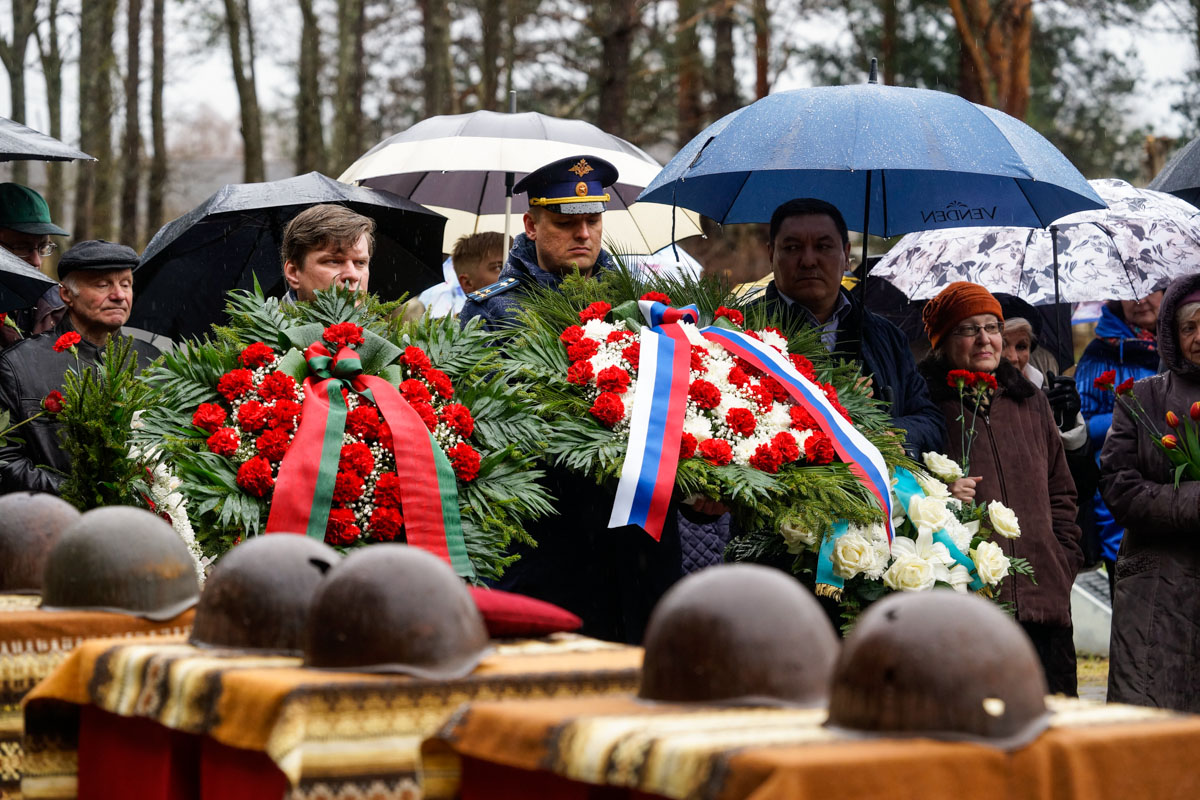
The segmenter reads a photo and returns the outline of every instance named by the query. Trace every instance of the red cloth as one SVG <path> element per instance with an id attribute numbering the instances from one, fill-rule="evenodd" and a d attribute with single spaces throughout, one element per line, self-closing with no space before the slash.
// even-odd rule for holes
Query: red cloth
<path id="1" fill-rule="evenodd" d="M 81 708 L 78 757 L 78 800 L 195 800 L 199 798 L 199 737 L 165 728 L 149 719 L 121 717 L 86 704 Z"/>
<path id="2" fill-rule="evenodd" d="M 288 780 L 265 753 L 226 746 L 205 736 L 201 743 L 200 772 L 200 800 L 251 800 L 283 798 L 289 790 Z"/>
<path id="3" fill-rule="evenodd" d="M 470 590 L 473 598 L 484 619 L 489 635 L 495 638 L 522 636 L 536 637 L 551 633 L 578 630 L 583 621 L 576 615 L 554 604 L 523 595 L 498 590 L 471 586 Z"/>

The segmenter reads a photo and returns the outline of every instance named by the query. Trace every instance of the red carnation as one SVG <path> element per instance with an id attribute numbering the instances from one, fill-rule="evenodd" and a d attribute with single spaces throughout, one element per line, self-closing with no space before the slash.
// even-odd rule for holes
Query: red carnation
<path id="1" fill-rule="evenodd" d="M 261 456 L 255 456 L 244 463 L 239 467 L 236 478 L 237 485 L 248 494 L 257 497 L 264 497 L 274 486 L 270 462 Z"/>
<path id="2" fill-rule="evenodd" d="M 747 385 L 750 381 L 750 377 L 746 373 L 740 366 L 735 366 L 729 370 L 727 377 L 728 382 L 734 386 L 743 387 Z"/>
<path id="3" fill-rule="evenodd" d="M 831 403 L 835 410 L 848 421 L 852 421 L 850 414 L 846 408 L 836 401 Z"/>
<path id="4" fill-rule="evenodd" d="M 954 369 L 947 372 L 947 386 L 961 390 L 972 383 L 974 375 L 970 370 Z"/>
<path id="5" fill-rule="evenodd" d="M 412 346 L 407 346 L 401 358 L 401 362 L 406 366 L 414 370 L 424 370 L 432 365 L 426 353 L 418 347 Z"/>
<path id="6" fill-rule="evenodd" d="M 325 341 L 335 348 L 360 345 L 364 343 L 363 328 L 350 322 L 342 322 L 325 328 L 322 336 Z"/>
<path id="7" fill-rule="evenodd" d="M 458 435 L 464 438 L 470 437 L 474 430 L 474 421 L 469 409 L 463 405 L 457 403 L 444 405 L 440 412 L 440 420 Z"/>
<path id="8" fill-rule="evenodd" d="M 816 465 L 826 465 L 832 463 L 835 453 L 829 437 L 821 431 L 817 430 L 812 433 L 805 442 L 805 456 L 808 463 Z"/>
<path id="9" fill-rule="evenodd" d="M 73 331 L 62 334 L 56 341 L 52 349 L 56 352 L 63 352 L 67 350 L 72 349 L 81 341 L 81 337 L 79 333 Z"/>
<path id="10" fill-rule="evenodd" d="M 451 398 L 454 394 L 454 390 L 451 382 L 448 376 L 440 370 L 433 368 L 427 368 L 424 373 L 424 378 L 433 388 L 440 397 L 447 399 Z"/>
<path id="11" fill-rule="evenodd" d="M 695 455 L 697 448 L 697 440 L 695 436 L 686 432 L 682 432 L 680 442 L 680 452 L 679 456 L 680 460 L 690 458 Z"/>
<path id="12" fill-rule="evenodd" d="M 348 506 L 361 498 L 364 486 L 362 477 L 352 471 L 338 471 L 335 481 L 332 499 L 334 504 L 341 506 Z"/>
<path id="13" fill-rule="evenodd" d="M 234 429 L 227 427 L 216 430 L 207 440 L 207 445 L 209 450 L 214 453 L 221 456 L 230 457 L 236 452 L 240 444 L 240 440 L 237 433 Z"/>
<path id="14" fill-rule="evenodd" d="M 997 379 L 989 373 L 981 372 L 976 372 L 974 375 L 974 384 L 977 389 L 981 389 L 985 388 L 995 392 L 998 387 Z"/>
<path id="15" fill-rule="evenodd" d="M 671 305 L 671 301 L 668 295 L 664 293 L 655 291 L 650 291 L 642 295 L 639 299 L 645 301 L 652 301 L 662 303 L 667 305 Z"/>
<path id="16" fill-rule="evenodd" d="M 640 354 L 640 342 L 636 341 L 622 349 L 622 358 L 630 365 L 633 370 L 639 368 Z"/>
<path id="17" fill-rule="evenodd" d="M 777 434 L 771 441 L 771 445 L 779 454 L 784 463 L 792 462 L 798 460 L 800 456 L 800 450 L 794 436 L 788 432 L 784 431 Z"/>
<path id="18" fill-rule="evenodd" d="M 560 341 L 566 344 L 573 344 L 584 338 L 584 331 L 582 327 L 578 325 L 571 325 L 563 331 L 559 338 Z"/>
<path id="19" fill-rule="evenodd" d="M 297 382 L 292 376 L 280 371 L 273 371 L 263 378 L 256 390 L 257 394 L 265 401 L 270 402 L 281 400 L 294 400 L 297 396 Z"/>
<path id="20" fill-rule="evenodd" d="M 255 444 L 261 456 L 274 463 L 280 462 L 290 446 L 289 435 L 286 431 L 272 428 L 266 431 L 256 439 Z"/>
<path id="21" fill-rule="evenodd" d="M 446 454 L 450 459 L 452 467 L 458 479 L 465 482 L 474 481 L 479 475 L 481 460 L 479 453 L 470 445 L 464 442 L 456 445 L 448 450 Z"/>
<path id="22" fill-rule="evenodd" d="M 744 436 L 748 436 L 753 433 L 756 427 L 756 421 L 754 415 L 750 410 L 743 408 L 731 408 L 726 412 L 725 419 L 726 423 L 734 433 Z"/>
<path id="23" fill-rule="evenodd" d="M 709 353 L 708 349 L 700 346 L 692 345 L 690 352 L 690 361 L 689 370 L 695 372 L 707 372 L 707 367 L 704 363 L 704 357 Z"/>
<path id="24" fill-rule="evenodd" d="M 1094 388 L 1104 391 L 1111 391 L 1116 381 L 1116 370 L 1107 370 L 1093 380 L 1093 384 Z"/>
<path id="25" fill-rule="evenodd" d="M 743 358 L 736 356 L 734 358 L 735 365 L 742 369 L 745 373 L 751 377 L 755 377 L 761 374 L 761 370 Z"/>
<path id="26" fill-rule="evenodd" d="M 225 423 L 227 416 L 225 409 L 220 405 L 211 403 L 202 403 L 194 414 L 192 420 L 192 425 L 213 433 Z"/>
<path id="27" fill-rule="evenodd" d="M 373 471 L 375 464 L 374 458 L 369 447 L 361 442 L 354 442 L 341 447 L 339 462 L 339 471 L 352 471 L 361 477 L 366 478 Z"/>
<path id="28" fill-rule="evenodd" d="M 755 399 L 760 411 L 764 413 L 770 411 L 774 403 L 774 398 L 770 390 L 765 386 L 760 383 L 749 387 L 749 390 Z"/>
<path id="29" fill-rule="evenodd" d="M 734 324 L 740 326 L 744 325 L 744 317 L 743 312 L 723 306 L 719 306 L 714 313 L 714 319 L 716 319 L 724 317 Z"/>
<path id="30" fill-rule="evenodd" d="M 592 339 L 588 338 L 583 338 L 576 342 L 568 345 L 567 350 L 568 359 L 573 363 L 582 360 L 591 358 L 599 351 L 599 343 Z"/>
<path id="31" fill-rule="evenodd" d="M 818 379 L 812 363 L 808 358 L 800 354 L 790 354 L 789 359 L 800 374 L 810 381 L 816 383 Z"/>
<path id="32" fill-rule="evenodd" d="M 44 397 L 41 404 L 43 409 L 49 414 L 58 414 L 63 410 L 64 404 L 64 399 L 61 391 L 53 390 Z"/>
<path id="33" fill-rule="evenodd" d="M 782 455 L 774 448 L 768 444 L 760 444 L 749 460 L 750 466 L 765 472 L 773 474 L 777 473 L 782 463 Z"/>
<path id="34" fill-rule="evenodd" d="M 402 504 L 401 499 L 401 482 L 396 472 L 387 472 L 380 475 L 376 482 L 374 496 L 374 502 L 377 507 L 400 508 Z"/>
<path id="35" fill-rule="evenodd" d="M 567 381 L 575 385 L 586 386 L 592 378 L 594 373 L 592 365 L 589 360 L 580 360 L 570 365 L 567 374 Z"/>
<path id="36" fill-rule="evenodd" d="M 1114 392 L 1118 395 L 1123 395 L 1132 393 L 1134 382 L 1134 378 L 1130 377 L 1115 387 Z M 1192 413 L 1193 420 L 1196 420 L 1196 414 Z"/>
<path id="37" fill-rule="evenodd" d="M 612 308 L 608 302 L 598 301 L 592 303 L 578 314 L 581 322 L 586 322 L 592 320 L 603 320 Z"/>
<path id="38" fill-rule="evenodd" d="M 375 509 L 371 515 L 368 530 L 368 540 L 379 542 L 389 542 L 394 541 L 401 535 L 403 528 L 403 517 L 396 509 L 384 507 Z"/>
<path id="39" fill-rule="evenodd" d="M 389 425 L 384 421 L 380 426 L 378 434 L 378 439 L 380 444 L 384 450 L 389 452 L 393 450 L 393 436 Z"/>
<path id="40" fill-rule="evenodd" d="M 235 369 L 222 376 L 218 382 L 218 390 L 228 401 L 232 401 L 242 396 L 252 388 L 253 378 L 251 371 L 244 369 Z"/>
<path id="41" fill-rule="evenodd" d="M 732 459 L 732 450 L 728 441 L 718 438 L 712 438 L 701 442 L 698 448 L 698 453 L 703 459 L 716 466 L 728 465 Z"/>
<path id="42" fill-rule="evenodd" d="M 378 431 L 380 423 L 380 417 L 376 409 L 370 405 L 360 405 L 348 412 L 345 431 L 355 438 L 373 442 L 378 436 Z"/>
<path id="43" fill-rule="evenodd" d="M 437 424 L 437 417 L 431 404 L 427 402 L 418 401 L 411 403 L 412 408 L 416 411 L 430 432 L 435 431 Z"/>
<path id="44" fill-rule="evenodd" d="M 238 359 L 242 365 L 251 369 L 267 365 L 274 359 L 274 352 L 272 348 L 264 343 L 256 342 L 243 349 Z"/>
<path id="45" fill-rule="evenodd" d="M 611 392 L 602 392 L 589 410 L 592 415 L 602 424 L 611 429 L 624 418 L 625 409 L 621 399 L 615 394 Z"/>
<path id="46" fill-rule="evenodd" d="M 793 428 L 799 430 L 817 429 L 818 425 L 816 421 L 806 409 L 798 405 L 794 405 L 789 408 L 789 412 Z"/>
<path id="47" fill-rule="evenodd" d="M 270 424 L 272 428 L 284 429 L 290 431 L 294 429 L 302 413 L 302 405 L 294 400 L 278 400 L 271 411 Z"/>
<path id="48" fill-rule="evenodd" d="M 241 404 L 237 412 L 237 420 L 239 425 L 244 431 L 253 432 L 259 431 L 267 426 L 270 415 L 270 409 L 259 401 L 250 400 Z"/>
<path id="49" fill-rule="evenodd" d="M 399 390 L 406 400 L 411 404 L 421 402 L 428 404 L 432 401 L 432 395 L 426 386 L 418 380 L 414 379 L 407 379 L 399 384 Z"/>
<path id="50" fill-rule="evenodd" d="M 820 388 L 826 397 L 831 403 L 836 404 L 839 402 L 838 393 L 836 387 L 832 384 L 820 384 Z"/>
<path id="51" fill-rule="evenodd" d="M 704 380 L 695 380 L 689 388 L 688 395 L 690 400 L 694 401 L 699 408 L 707 410 L 715 408 L 721 402 L 721 395 L 719 389 L 713 384 Z"/>
<path id="52" fill-rule="evenodd" d="M 600 371 L 597 376 L 597 386 L 603 391 L 610 391 L 619 395 L 626 393 L 631 381 L 631 377 L 627 371 L 617 366 L 610 366 Z"/>
<path id="53" fill-rule="evenodd" d="M 768 391 L 773 399 L 780 402 L 784 402 L 788 400 L 790 396 L 783 384 L 771 377 L 763 375 L 759 381 L 759 385 Z"/>
<path id="54" fill-rule="evenodd" d="M 614 330 L 609 333 L 606 338 L 606 343 L 619 343 L 625 339 L 635 337 L 632 332 L 625 330 Z"/>
<path id="55" fill-rule="evenodd" d="M 353 544 L 362 532 L 356 524 L 354 512 L 349 509 L 332 509 L 329 514 L 325 537 L 325 543 L 335 546 L 348 546 Z"/>

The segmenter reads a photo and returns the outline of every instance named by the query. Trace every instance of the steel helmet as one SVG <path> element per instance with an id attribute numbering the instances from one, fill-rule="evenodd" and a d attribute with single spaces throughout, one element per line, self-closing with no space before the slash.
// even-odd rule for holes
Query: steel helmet
<path id="1" fill-rule="evenodd" d="M 797 705 L 823 705 L 839 646 L 837 635 L 815 596 L 792 577 L 776 569 L 750 564 L 714 566 L 686 577 L 669 590 L 654 609 L 647 628 L 640 698 L 668 702 L 783 703 Z"/>
<path id="2" fill-rule="evenodd" d="M 0 593 L 39 593 L 42 587 L 43 573 L 48 553 L 64 528 L 80 518 L 80 513 L 68 503 L 54 495 L 44 493 L 17 492 L 0 496 Z"/>
<path id="3" fill-rule="evenodd" d="M 994 604 L 982 598 L 946 590 L 892 594 L 866 609 L 848 636 L 836 668 L 831 691 L 829 725 L 868 732 L 983 741 L 1003 747 L 1019 747 L 1033 740 L 1047 727 L 1048 715 L 1044 700 L 1048 688 L 1036 651 L 1021 627 Z"/>
<path id="4" fill-rule="evenodd" d="M 254 537 L 239 544 L 219 559 L 208 578 L 196 610 L 190 643 L 201 646 L 229 648 L 282 655 L 301 655 L 309 607 L 320 579 L 341 558 L 336 551 L 315 539 L 295 534 L 274 534 Z"/>
<path id="5" fill-rule="evenodd" d="M 62 533 L 48 556 L 43 579 L 42 608 L 50 610 L 72 609 L 120 612 L 158 621 L 173 618 L 197 603 L 199 588 L 195 564 L 187 547 L 169 524 L 149 511 L 128 506 L 108 506 L 87 511 Z"/>
<path id="6" fill-rule="evenodd" d="M 400 544 L 377 544 L 356 550 L 330 571 L 317 587 L 309 615 L 305 648 L 306 666 L 364 672 L 401 673 L 427 678 L 450 679 L 469 674 L 487 651 L 489 638 L 481 615 L 466 586 L 449 565 L 426 551 Z"/>

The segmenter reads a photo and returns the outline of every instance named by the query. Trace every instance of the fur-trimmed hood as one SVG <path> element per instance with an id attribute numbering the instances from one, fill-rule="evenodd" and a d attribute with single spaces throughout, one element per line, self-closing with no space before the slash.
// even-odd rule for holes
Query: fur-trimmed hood
<path id="1" fill-rule="evenodd" d="M 1172 282 L 1166 290 L 1159 310 L 1157 339 L 1159 355 L 1169 370 L 1191 381 L 1200 382 L 1200 366 L 1193 364 L 1185 359 L 1180 352 L 1175 317 L 1183 299 L 1192 292 L 1200 288 L 1200 273 L 1180 278 Z"/>

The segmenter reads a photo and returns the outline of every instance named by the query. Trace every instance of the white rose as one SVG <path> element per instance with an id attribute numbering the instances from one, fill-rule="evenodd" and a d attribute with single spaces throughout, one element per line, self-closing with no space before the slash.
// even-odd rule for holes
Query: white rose
<path id="1" fill-rule="evenodd" d="M 874 548 L 871 542 L 857 532 L 847 532 L 837 539 L 832 558 L 835 574 L 844 579 L 849 579 L 872 568 L 876 560 Z"/>
<path id="2" fill-rule="evenodd" d="M 991 526 L 996 533 L 1006 538 L 1018 538 L 1021 533 L 1016 514 L 1011 510 L 997 501 L 990 501 L 988 505 L 988 513 Z"/>
<path id="3" fill-rule="evenodd" d="M 908 508 L 908 515 L 913 525 L 920 529 L 935 531 L 942 529 L 952 517 L 943 500 L 935 497 L 913 497 L 910 501 Z"/>
<path id="4" fill-rule="evenodd" d="M 935 452 L 927 452 L 922 454 L 922 460 L 932 473 L 939 478 L 947 482 L 952 482 L 964 476 L 961 466 L 945 455 Z"/>
<path id="5" fill-rule="evenodd" d="M 947 581 L 954 590 L 962 593 L 966 593 L 971 581 L 971 577 L 968 569 L 961 564 L 957 564 L 950 569 Z"/>
<path id="6" fill-rule="evenodd" d="M 884 573 L 883 582 L 889 588 L 895 591 L 925 591 L 933 588 L 935 581 L 935 573 L 932 565 L 918 556 L 911 554 L 905 554 L 898 557 Z"/>
<path id="7" fill-rule="evenodd" d="M 793 554 L 798 554 L 809 548 L 816 548 L 819 538 L 816 533 L 804 529 L 789 520 L 781 523 L 780 532 L 787 545 L 788 551 Z"/>
<path id="8" fill-rule="evenodd" d="M 982 581 L 993 587 L 1008 575 L 1010 561 L 997 544 L 984 541 L 975 550 L 971 552 L 971 556 L 976 566 L 977 573 Z"/>
<path id="9" fill-rule="evenodd" d="M 921 472 L 915 472 L 914 477 L 926 496 L 940 499 L 944 501 L 951 498 L 947 485 L 941 480 L 925 474 Z"/>

